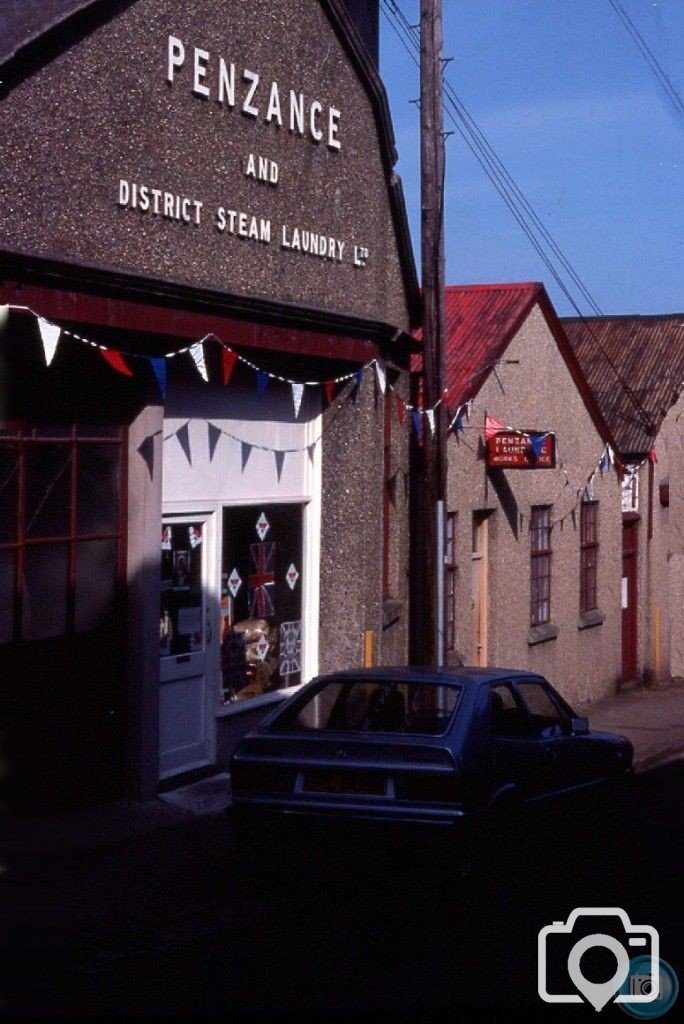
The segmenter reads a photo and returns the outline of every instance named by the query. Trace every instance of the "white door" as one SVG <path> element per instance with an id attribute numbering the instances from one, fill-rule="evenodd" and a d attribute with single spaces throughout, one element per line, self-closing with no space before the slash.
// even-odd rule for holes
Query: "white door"
<path id="1" fill-rule="evenodd" d="M 213 700 L 216 686 L 213 609 L 214 522 L 210 514 L 164 516 L 162 527 L 160 614 L 160 689 L 159 714 L 160 779 L 211 763 L 213 752 Z"/>

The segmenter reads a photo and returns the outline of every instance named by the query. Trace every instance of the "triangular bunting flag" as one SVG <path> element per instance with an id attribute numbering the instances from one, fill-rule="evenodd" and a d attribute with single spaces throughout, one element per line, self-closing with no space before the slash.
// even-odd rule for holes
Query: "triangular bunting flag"
<path id="1" fill-rule="evenodd" d="M 149 360 L 156 378 L 161 398 L 164 400 L 166 395 L 167 369 L 165 357 L 150 357 Z"/>
<path id="2" fill-rule="evenodd" d="M 232 376 L 234 368 L 238 360 L 237 354 L 222 346 L 221 352 L 222 372 L 222 379 L 224 386 L 228 385 Z"/>
<path id="3" fill-rule="evenodd" d="M 421 414 L 419 410 L 414 409 L 412 412 L 412 419 L 414 428 L 417 436 L 420 441 L 422 438 L 422 427 Z"/>
<path id="4" fill-rule="evenodd" d="M 429 423 L 431 434 L 434 438 L 435 430 L 435 412 L 434 408 L 431 408 L 426 411 L 426 415 Z"/>
<path id="5" fill-rule="evenodd" d="M 257 395 L 259 402 L 263 399 L 268 382 L 268 373 L 259 369 L 257 372 Z"/>
<path id="6" fill-rule="evenodd" d="M 307 450 L 310 462 L 313 464 L 315 455 L 316 442 L 307 447 Z"/>
<path id="7" fill-rule="evenodd" d="M 50 366 L 55 354 L 56 349 L 61 333 L 61 328 L 57 325 L 51 323 L 38 316 L 38 323 L 45 354 L 46 365 Z"/>
<path id="8" fill-rule="evenodd" d="M 291 383 L 295 418 L 299 416 L 303 393 L 304 389 L 304 385 L 300 383 Z"/>
<path id="9" fill-rule="evenodd" d="M 208 423 L 208 437 L 209 455 L 210 461 L 212 461 L 219 440 L 222 435 L 222 431 L 211 423 Z"/>
<path id="10" fill-rule="evenodd" d="M 485 414 L 485 440 L 489 440 L 495 434 L 499 431 L 505 429 L 505 425 L 498 420 Z"/>
<path id="11" fill-rule="evenodd" d="M 274 453 L 276 466 L 277 476 L 278 481 L 280 482 L 282 472 L 285 459 L 285 451 L 276 450 Z"/>
<path id="12" fill-rule="evenodd" d="M 186 456 L 188 463 L 192 466 L 191 454 L 189 436 L 189 424 L 186 423 L 176 431 L 176 436 L 183 451 Z"/>
<path id="13" fill-rule="evenodd" d="M 375 367 L 378 385 L 380 391 L 384 396 L 386 389 L 386 372 L 384 367 L 376 358 L 375 363 Z"/>
<path id="14" fill-rule="evenodd" d="M 144 439 L 137 449 L 144 461 L 148 469 L 150 480 L 153 480 L 154 476 L 154 435 L 150 435 Z"/>
<path id="15" fill-rule="evenodd" d="M 648 462 L 653 465 L 658 463 L 657 455 L 654 447 L 649 451 L 648 456 Z"/>
<path id="16" fill-rule="evenodd" d="M 199 373 L 206 383 L 208 381 L 208 374 L 205 361 L 204 350 L 202 342 L 196 342 L 190 349 L 190 353 L 197 369 Z"/>
<path id="17" fill-rule="evenodd" d="M 334 393 L 335 385 L 335 380 L 330 380 L 323 383 L 323 387 L 326 398 L 326 404 L 329 406 L 332 402 Z"/>
<path id="18" fill-rule="evenodd" d="M 542 453 L 545 439 L 547 435 L 545 434 L 534 434 L 530 436 L 530 443 L 534 459 L 538 460 Z"/>
<path id="19" fill-rule="evenodd" d="M 242 441 L 241 444 L 241 468 L 244 473 L 252 451 L 252 445 L 246 442 Z"/>
<path id="20" fill-rule="evenodd" d="M 0 331 L 4 328 L 9 318 L 9 304 L 0 304 Z"/>
<path id="21" fill-rule="evenodd" d="M 460 433 L 465 433 L 465 430 L 463 422 L 463 414 L 459 411 L 455 417 L 454 426 L 454 431 L 457 436 Z"/>
<path id="22" fill-rule="evenodd" d="M 114 349 L 102 348 L 100 350 L 103 357 L 109 364 L 114 369 L 119 373 L 126 376 L 133 376 L 133 371 L 129 368 L 120 352 Z"/>
<path id="23" fill-rule="evenodd" d="M 362 368 L 359 368 L 354 375 L 355 384 L 354 388 L 353 397 L 354 403 L 359 399 L 360 393 L 363 376 L 363 372 Z"/>

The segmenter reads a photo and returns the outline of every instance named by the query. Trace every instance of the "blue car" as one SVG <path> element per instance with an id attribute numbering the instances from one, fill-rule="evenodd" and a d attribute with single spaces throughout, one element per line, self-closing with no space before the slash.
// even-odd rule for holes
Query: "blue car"
<path id="1" fill-rule="evenodd" d="M 633 749 L 628 739 L 609 733 L 590 731 L 587 718 L 579 717 L 543 677 L 525 671 L 490 668 L 382 668 L 339 672 L 318 677 L 297 692 L 239 742 L 230 764 L 234 808 L 257 815 L 261 812 L 444 825 L 541 804 L 585 792 L 612 788 L 631 774 Z"/>

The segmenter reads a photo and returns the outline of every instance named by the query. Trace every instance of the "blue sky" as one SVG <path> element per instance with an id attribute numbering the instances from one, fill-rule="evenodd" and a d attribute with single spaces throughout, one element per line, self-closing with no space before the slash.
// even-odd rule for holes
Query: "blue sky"
<path id="1" fill-rule="evenodd" d="M 453 58 L 446 68 L 447 79 L 604 314 L 684 312 L 684 121 L 607 0 L 443 0 L 444 56 Z M 448 137 L 445 205 L 446 275 L 448 283 L 543 280 L 560 315 L 575 315 L 576 311 L 534 249 L 458 133 Z M 389 97 L 418 268 L 419 261 L 419 112 L 414 100 L 419 96 L 419 72 L 383 13 L 381 17 L 381 71 Z M 683 101 L 684 97 L 684 0 L 619 0 Z M 561 277 L 582 315 L 592 310 L 564 270 Z M 419 0 L 395 0 L 412 25 L 419 23 Z M 455 127 L 445 115 L 445 129 Z"/>

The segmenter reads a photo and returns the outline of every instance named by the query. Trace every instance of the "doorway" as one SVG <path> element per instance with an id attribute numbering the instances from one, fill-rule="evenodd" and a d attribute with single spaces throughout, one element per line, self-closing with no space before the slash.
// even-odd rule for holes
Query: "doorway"
<path id="1" fill-rule="evenodd" d="M 473 512 L 472 533 L 472 598 L 471 603 L 473 631 L 473 645 L 472 664 L 476 666 L 486 666 L 488 662 L 488 512 Z"/>
<path id="2" fill-rule="evenodd" d="M 213 716 L 218 660 L 215 643 L 214 603 L 211 598 L 215 585 L 214 561 L 215 535 L 213 514 L 165 515 L 162 523 L 159 640 L 160 648 L 159 741 L 159 770 L 161 779 L 212 763 L 214 742 Z"/>
<path id="3" fill-rule="evenodd" d="M 622 607 L 622 668 L 621 679 L 624 684 L 638 678 L 638 673 L 638 546 L 638 518 L 624 518 L 623 522 L 622 585 L 621 601 Z"/>

